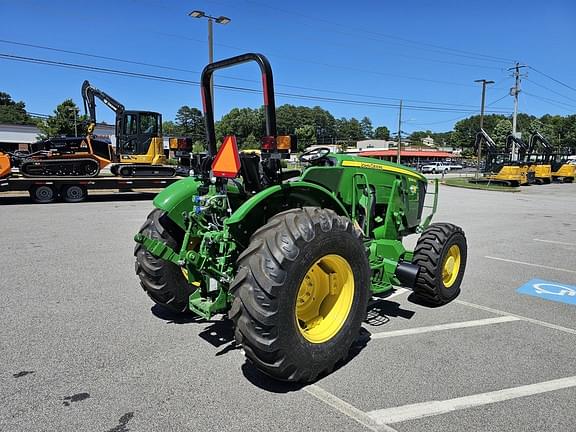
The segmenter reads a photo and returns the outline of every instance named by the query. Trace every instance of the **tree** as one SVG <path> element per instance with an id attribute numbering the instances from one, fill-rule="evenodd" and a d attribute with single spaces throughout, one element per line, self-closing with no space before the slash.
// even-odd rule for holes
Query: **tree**
<path id="1" fill-rule="evenodd" d="M 45 139 L 60 136 L 75 136 L 75 128 L 74 123 L 76 114 L 79 110 L 75 103 L 70 99 L 66 99 L 65 101 L 58 105 L 54 111 L 54 115 L 51 116 L 39 123 L 38 126 L 41 132 L 39 136 L 40 139 Z M 77 123 L 78 135 L 81 136 L 86 133 L 84 118 L 85 117 L 76 118 Z"/>
<path id="2" fill-rule="evenodd" d="M 506 141 L 507 137 L 512 131 L 512 125 L 511 121 L 507 119 L 503 119 L 498 122 L 495 127 L 491 135 L 499 150 L 500 149 L 506 150 Z"/>
<path id="3" fill-rule="evenodd" d="M 163 121 L 162 128 L 163 134 L 175 136 L 180 135 L 179 131 L 179 127 L 172 121 Z"/>
<path id="4" fill-rule="evenodd" d="M 428 137 L 432 135 L 433 133 L 429 130 L 425 131 L 416 131 L 410 134 L 409 139 L 412 145 L 415 146 L 424 146 L 423 139 Z"/>
<path id="5" fill-rule="evenodd" d="M 336 121 L 336 128 L 338 141 L 343 142 L 346 146 L 350 146 L 355 145 L 357 141 L 361 140 L 363 137 L 361 125 L 357 119 L 353 117 L 349 120 L 343 117 Z"/>
<path id="6" fill-rule="evenodd" d="M 385 126 L 379 126 L 374 130 L 374 134 L 373 135 L 375 139 L 384 140 L 389 140 L 390 138 L 390 133 L 389 129 Z"/>
<path id="7" fill-rule="evenodd" d="M 295 130 L 297 138 L 297 144 L 299 152 L 304 151 L 304 149 L 312 145 L 315 145 L 317 142 L 316 132 L 314 126 L 310 125 L 305 125 Z"/>
<path id="8" fill-rule="evenodd" d="M 367 117 L 366 116 L 362 118 L 360 122 L 362 133 L 364 139 L 369 139 L 373 138 L 374 134 L 373 126 L 371 120 Z"/>
<path id="9" fill-rule="evenodd" d="M 188 106 L 184 105 L 177 112 L 175 122 L 177 127 L 175 131 L 179 135 L 189 137 L 196 141 L 205 141 L 205 126 L 202 112 L 196 108 L 192 108 Z"/>
<path id="10" fill-rule="evenodd" d="M 11 124 L 34 124 L 36 123 L 25 110 L 25 103 L 21 101 L 17 102 L 13 101 L 11 97 L 8 93 L 0 92 L 0 123 Z"/>
<path id="11" fill-rule="evenodd" d="M 222 141 L 223 137 L 229 135 L 235 135 L 240 149 L 255 145 L 252 138 L 248 139 L 251 134 L 257 143 L 265 133 L 264 126 L 264 115 L 262 109 L 242 108 L 234 108 L 228 114 L 224 115 L 220 121 L 216 123 L 216 133 L 218 141 Z"/>

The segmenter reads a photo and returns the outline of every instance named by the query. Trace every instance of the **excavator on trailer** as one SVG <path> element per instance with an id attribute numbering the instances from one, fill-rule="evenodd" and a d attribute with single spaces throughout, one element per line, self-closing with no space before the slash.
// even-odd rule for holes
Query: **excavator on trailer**
<path id="1" fill-rule="evenodd" d="M 554 154 L 553 150 L 553 146 L 539 131 L 534 131 L 531 136 L 529 141 L 531 150 L 536 149 L 539 143 L 540 153 L 535 154 L 534 157 L 538 158 L 545 164 L 550 166 L 550 174 L 552 179 L 561 182 L 574 182 L 576 175 L 576 166 L 570 164 L 567 155 L 563 154 Z"/>
<path id="2" fill-rule="evenodd" d="M 125 177 L 168 177 L 176 175 L 176 169 L 171 166 L 165 166 L 166 158 L 163 147 L 162 128 L 162 117 L 160 113 L 149 111 L 126 110 L 122 104 L 106 93 L 92 86 L 86 79 L 82 86 L 82 95 L 86 114 L 90 122 L 88 129 L 88 139 L 91 139 L 91 134 L 96 123 L 96 98 L 100 99 L 103 103 L 115 113 L 115 127 L 116 149 L 110 170 L 113 174 Z"/>
<path id="3" fill-rule="evenodd" d="M 475 145 L 478 149 L 484 142 L 486 145 L 486 156 L 485 160 L 484 177 L 477 179 L 468 180 L 473 183 L 490 183 L 516 187 L 522 184 L 528 184 L 528 178 L 527 169 L 516 162 L 511 162 L 509 153 L 505 152 L 498 152 L 497 145 L 484 129 L 481 129 L 476 135 Z"/>
<path id="4" fill-rule="evenodd" d="M 21 151 L 1 153 L 1 159 L 0 178 L 9 176 L 17 168 L 21 176 L 28 177 L 60 177 L 64 178 L 85 177 L 96 177 L 102 168 L 110 164 L 110 144 L 104 141 L 73 137 L 61 137 L 44 140 L 30 145 L 31 152 L 21 152 Z"/>

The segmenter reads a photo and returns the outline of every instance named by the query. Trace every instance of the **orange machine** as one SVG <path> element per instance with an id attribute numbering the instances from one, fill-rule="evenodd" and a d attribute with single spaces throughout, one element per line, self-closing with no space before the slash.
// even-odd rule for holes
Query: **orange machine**
<path id="1" fill-rule="evenodd" d="M 0 152 L 0 179 L 1 179 L 10 175 L 11 171 L 11 165 L 9 156 L 5 154 Z"/>

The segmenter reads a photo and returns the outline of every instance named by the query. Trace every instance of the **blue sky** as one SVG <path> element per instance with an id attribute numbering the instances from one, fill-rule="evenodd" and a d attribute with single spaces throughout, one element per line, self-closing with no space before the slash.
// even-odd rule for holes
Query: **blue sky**
<path id="1" fill-rule="evenodd" d="M 398 98 L 405 102 L 403 131 L 425 130 L 442 131 L 451 129 L 455 121 L 480 109 L 480 87 L 474 80 L 484 78 L 497 81 L 487 92 L 488 110 L 512 112 L 513 98 L 506 96 L 513 82 L 508 69 L 517 61 L 532 66 L 522 84 L 520 111 L 540 116 L 546 113 L 566 115 L 576 111 L 576 91 L 551 80 L 542 72 L 576 89 L 574 46 L 576 39 L 576 3 L 572 0 L 526 1 L 411 1 L 308 1 L 224 0 L 172 1 L 168 0 L 68 1 L 0 0 L 0 54 L 46 60 L 195 81 L 207 60 L 207 21 L 186 16 L 192 9 L 199 9 L 216 16 L 225 15 L 233 20 L 227 25 L 214 25 L 215 58 L 220 59 L 251 51 L 264 53 L 272 63 L 277 93 L 277 104 L 320 105 L 337 117 L 370 117 L 375 126 L 384 125 L 397 130 Z M 120 101 L 128 108 L 160 111 L 166 120 L 173 119 L 179 106 L 188 105 L 201 108 L 200 91 L 196 86 L 14 61 L 0 58 L 0 90 L 26 102 L 29 112 L 50 114 L 57 104 L 70 97 L 81 107 L 80 87 L 85 78 Z M 217 74 L 215 84 L 251 88 L 260 88 L 257 65 L 243 65 Z M 261 95 L 216 89 L 216 118 L 235 107 L 261 105 Z M 19 45 L 14 42 L 120 59 L 130 62 L 145 63 L 149 66 Z M 97 119 L 112 122 L 112 113 L 100 106 Z"/>

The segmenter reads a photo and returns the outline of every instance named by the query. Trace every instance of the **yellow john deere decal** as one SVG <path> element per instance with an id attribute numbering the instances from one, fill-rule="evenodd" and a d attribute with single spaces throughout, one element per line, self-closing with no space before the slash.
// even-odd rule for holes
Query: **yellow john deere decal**
<path id="1" fill-rule="evenodd" d="M 371 163 L 346 160 L 342 162 L 342 166 L 355 167 L 373 169 L 386 171 L 399 173 L 411 176 L 416 178 L 420 180 L 422 177 L 418 174 L 408 170 L 402 168 L 375 163 Z"/>

